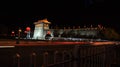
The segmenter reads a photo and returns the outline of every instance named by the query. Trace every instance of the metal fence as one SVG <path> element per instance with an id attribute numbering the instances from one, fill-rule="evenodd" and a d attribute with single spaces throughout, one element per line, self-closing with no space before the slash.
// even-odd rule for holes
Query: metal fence
<path id="1" fill-rule="evenodd" d="M 14 67 L 27 67 L 25 66 L 30 67 L 117 67 L 117 66 L 119 67 L 120 61 L 120 54 L 119 49 L 120 51 L 120 46 L 118 45 L 103 45 L 99 46 L 83 45 L 75 45 L 73 49 L 60 51 L 59 50 L 49 51 L 45 51 L 40 54 L 41 53 L 33 52 L 29 53 L 29 55 L 28 56 L 24 57 L 25 56 L 21 54 L 23 53 L 16 53 L 14 56 Z M 27 64 L 25 61 L 27 60 Z M 25 59 L 26 57 L 28 58 L 26 59 Z"/>

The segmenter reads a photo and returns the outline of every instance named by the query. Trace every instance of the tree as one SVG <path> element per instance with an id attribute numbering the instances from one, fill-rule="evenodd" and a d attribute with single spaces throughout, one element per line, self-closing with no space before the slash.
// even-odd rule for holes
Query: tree
<path id="1" fill-rule="evenodd" d="M 66 31 L 64 31 L 61 35 L 61 37 L 68 37 L 68 35 Z"/>
<path id="2" fill-rule="evenodd" d="M 101 34 L 102 36 L 101 37 L 105 39 L 116 40 L 120 40 L 120 36 L 114 29 L 110 28 L 106 28 L 106 29 L 101 30 Z"/>
<path id="3" fill-rule="evenodd" d="M 68 33 L 68 37 L 75 37 L 76 35 L 75 30 L 70 30 Z"/>
<path id="4" fill-rule="evenodd" d="M 6 25 L 2 24 L 0 24 L 0 30 L 1 28 L 0 37 L 3 38 L 8 37 L 8 27 Z M 10 32 L 9 32 L 10 34 L 12 33 Z"/>
<path id="5" fill-rule="evenodd" d="M 45 40 L 46 38 L 48 40 L 51 36 L 51 34 L 46 34 L 45 36 Z"/>
<path id="6" fill-rule="evenodd" d="M 59 30 L 55 29 L 53 33 L 54 37 L 58 37 L 60 34 L 59 35 Z"/>

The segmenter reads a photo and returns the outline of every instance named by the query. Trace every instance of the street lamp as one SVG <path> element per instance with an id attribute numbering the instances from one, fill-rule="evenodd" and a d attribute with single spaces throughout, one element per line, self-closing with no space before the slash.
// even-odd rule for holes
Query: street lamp
<path id="1" fill-rule="evenodd" d="M 18 38 L 16 42 L 16 44 L 19 44 L 20 42 L 19 43 L 20 39 L 20 34 L 22 31 L 19 27 L 18 34 Z"/>
<path id="2" fill-rule="evenodd" d="M 20 38 L 20 34 L 22 31 L 20 28 L 18 31 L 18 38 Z"/>

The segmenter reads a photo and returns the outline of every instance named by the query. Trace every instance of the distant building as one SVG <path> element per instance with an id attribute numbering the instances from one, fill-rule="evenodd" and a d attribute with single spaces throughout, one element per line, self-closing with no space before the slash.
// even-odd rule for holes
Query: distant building
<path id="1" fill-rule="evenodd" d="M 48 33 L 49 35 L 50 33 L 51 37 L 77 37 L 84 36 L 93 37 L 97 36 L 97 35 L 99 31 L 97 27 L 95 28 L 89 27 L 91 28 L 83 27 L 85 28 L 80 28 L 80 26 L 77 28 L 76 29 L 73 25 L 73 28 L 69 28 L 68 26 L 68 28 L 64 27 L 64 29 L 60 29 L 58 28 L 54 29 L 50 29 L 49 26 L 51 23 L 52 22 L 50 22 L 46 19 L 42 19 L 44 20 L 39 20 L 36 22 L 34 22 L 35 26 L 33 35 L 32 39 L 45 39 L 45 37 Z"/>
<path id="2" fill-rule="evenodd" d="M 34 34 L 33 35 L 33 39 L 44 39 L 46 34 L 49 29 L 49 27 L 50 21 L 49 23 L 47 19 L 42 19 L 44 20 L 39 20 L 33 24 L 35 24 Z"/>

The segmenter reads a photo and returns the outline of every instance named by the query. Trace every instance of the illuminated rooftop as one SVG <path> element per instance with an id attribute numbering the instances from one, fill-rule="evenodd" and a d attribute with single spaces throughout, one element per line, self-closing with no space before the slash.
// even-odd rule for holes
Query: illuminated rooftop
<path id="1" fill-rule="evenodd" d="M 38 21 L 33 24 L 45 23 L 48 24 L 52 23 L 48 21 L 46 17 L 45 19 L 39 20 Z"/>

